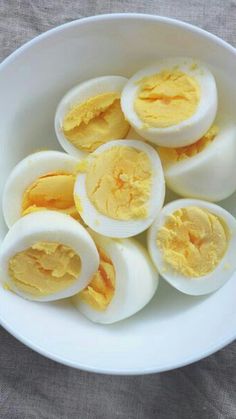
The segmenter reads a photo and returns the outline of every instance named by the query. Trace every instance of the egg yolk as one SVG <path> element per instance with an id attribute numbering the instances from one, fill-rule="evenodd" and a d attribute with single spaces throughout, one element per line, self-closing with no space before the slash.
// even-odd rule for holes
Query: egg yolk
<path id="1" fill-rule="evenodd" d="M 195 156 L 200 153 L 208 147 L 213 141 L 217 135 L 219 131 L 219 126 L 213 125 L 198 141 L 188 146 L 181 147 L 177 148 L 157 147 L 158 153 L 164 166 L 169 166 L 178 162 Z"/>
<path id="2" fill-rule="evenodd" d="M 48 209 L 49 210 L 56 210 L 67 214 L 80 221 L 80 217 L 76 209 L 73 196 L 73 192 L 75 179 L 74 175 L 70 173 L 56 172 L 58 173 L 49 173 L 40 177 L 25 190 L 22 201 L 22 216 L 32 212 Z"/>
<path id="3" fill-rule="evenodd" d="M 138 82 L 139 88 L 137 96 L 134 103 L 134 109 L 137 114 L 144 124 L 144 127 L 165 128 L 179 124 L 184 121 L 193 116 L 197 109 L 200 99 L 200 88 L 196 79 L 177 69 L 168 70 L 168 69 L 142 79 Z"/>
<path id="4" fill-rule="evenodd" d="M 9 261 L 9 274 L 17 288 L 21 291 L 37 297 L 50 295 L 68 288 L 73 284 L 80 274 L 81 266 L 81 261 L 79 255 L 76 254 L 73 249 L 68 246 L 54 242 L 37 242 L 29 248 L 14 255 Z"/>
<path id="5" fill-rule="evenodd" d="M 163 254 L 164 261 L 172 267 L 177 272 L 187 277 L 197 278 L 208 274 L 213 271 L 220 262 L 226 252 L 228 244 L 228 231 L 223 221 L 219 217 L 205 209 L 194 207 L 185 207 L 177 210 L 167 217 L 165 224 L 159 231 L 157 237 L 157 244 Z"/>
<path id="6" fill-rule="evenodd" d="M 108 92 L 91 98 L 81 104 L 73 106 L 71 110 L 67 114 L 64 119 L 62 128 L 65 136 L 76 148 L 88 152 L 92 152 L 101 145 L 113 139 L 123 139 L 127 134 L 129 129 L 129 125 L 125 118 L 120 105 L 120 96 L 118 93 Z"/>
<path id="7" fill-rule="evenodd" d="M 100 256 L 100 262 L 98 271 L 94 274 L 91 281 L 87 287 L 79 294 L 81 299 L 92 307 L 97 310 L 102 311 L 106 309 L 110 303 L 114 295 L 115 289 L 115 270 L 112 262 L 101 248 L 98 247 L 98 251 Z"/>
<path id="8" fill-rule="evenodd" d="M 126 146 L 115 146 L 107 150 L 96 155 L 90 164 L 87 169 L 86 186 L 88 197 L 98 211 L 103 214 L 113 219 L 126 220 L 137 218 L 145 218 L 148 213 L 147 204 L 150 198 L 152 179 L 152 170 L 149 158 L 145 152 Z"/>

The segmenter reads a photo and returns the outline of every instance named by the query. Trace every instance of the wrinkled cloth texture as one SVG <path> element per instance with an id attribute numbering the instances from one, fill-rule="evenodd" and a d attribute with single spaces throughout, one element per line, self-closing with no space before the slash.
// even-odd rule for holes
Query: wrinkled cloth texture
<path id="1" fill-rule="evenodd" d="M 0 327 L 0 419 L 39 419 L 43 418 L 56 419 L 113 419 L 117 418 L 136 419 L 236 419 L 236 342 L 208 358 L 189 366 L 173 371 L 145 376 L 106 376 L 83 372 L 58 364 L 35 353 L 17 341 Z M 29 39 L 57 25 L 86 16 L 111 12 L 144 12 L 178 18 L 199 26 L 221 37 L 236 46 L 236 1 L 224 0 L 109 0 L 80 0 L 76 1 L 66 0 L 0 0 L 0 61 Z"/>

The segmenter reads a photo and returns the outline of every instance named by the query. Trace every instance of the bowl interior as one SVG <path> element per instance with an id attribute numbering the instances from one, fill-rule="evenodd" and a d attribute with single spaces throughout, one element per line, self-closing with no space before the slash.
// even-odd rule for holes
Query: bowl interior
<path id="1" fill-rule="evenodd" d="M 128 76 L 160 57 L 174 55 L 195 57 L 207 62 L 216 76 L 219 93 L 220 108 L 229 113 L 236 107 L 236 95 L 232 94 L 236 70 L 236 57 L 233 48 L 209 34 L 187 25 L 167 19 L 142 15 L 109 15 L 84 20 L 65 25 L 42 36 L 16 52 L 0 66 L 1 162 L 0 193 L 11 169 L 23 156 L 40 149 L 60 149 L 54 131 L 54 115 L 57 104 L 66 91 L 79 82 L 97 76 L 110 74 Z M 44 304 L 28 302 L 0 288 L 0 323 L 14 335 L 28 345 L 47 356 L 73 366 L 94 371 L 113 373 L 140 373 L 161 371 L 179 366 L 200 358 L 222 347 L 236 336 L 236 307 L 235 302 L 236 286 L 235 275 L 222 289 L 207 297 L 192 297 L 181 294 L 161 280 L 159 291 L 149 305 L 132 318 L 114 325 L 102 326 L 91 323 L 77 313 L 68 301 Z M 236 194 L 221 203 L 236 216 Z M 0 213 L 0 240 L 5 236 L 6 227 Z"/>

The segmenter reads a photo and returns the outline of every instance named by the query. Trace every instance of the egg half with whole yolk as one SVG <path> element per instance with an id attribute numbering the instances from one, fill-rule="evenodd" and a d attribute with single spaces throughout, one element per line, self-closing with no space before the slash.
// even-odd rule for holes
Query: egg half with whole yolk
<path id="1" fill-rule="evenodd" d="M 1 245 L 0 250 L 1 280 L 6 288 L 26 299 L 45 302 L 70 297 L 84 289 L 89 283 L 93 274 L 97 271 L 99 264 L 99 255 L 94 242 L 85 228 L 71 217 L 65 214 L 53 211 L 42 211 L 29 214 L 21 218 L 10 228 Z"/>
<path id="2" fill-rule="evenodd" d="M 173 286 L 184 293 L 192 295 L 200 295 L 207 294 L 216 290 L 226 283 L 236 269 L 235 249 L 236 247 L 236 220 L 230 213 L 218 205 L 210 203 L 206 201 L 190 199 L 181 199 L 167 204 L 161 211 L 148 232 L 148 248 L 153 261 L 161 275 Z"/>
<path id="3" fill-rule="evenodd" d="M 121 139 L 126 137 L 130 129 L 130 125 L 126 120 L 120 105 L 120 100 L 121 92 L 128 79 L 120 76 L 104 76 L 85 81 L 71 89 L 61 100 L 57 108 L 55 116 L 55 129 L 58 140 L 65 151 L 79 158 L 84 157 L 95 150 L 101 145 L 115 139 Z"/>
<path id="4" fill-rule="evenodd" d="M 134 239 L 112 239 L 90 232 L 97 246 L 100 257 L 100 263 L 98 271 L 94 274 L 88 286 L 82 291 L 74 296 L 72 301 L 81 313 L 89 319 L 98 323 L 113 323 L 124 319 L 134 314 L 143 308 L 151 299 L 156 291 L 158 284 L 158 274 L 145 248 Z"/>
<path id="5" fill-rule="evenodd" d="M 14 224 L 20 217 L 32 212 L 48 209 L 58 211 L 67 214 L 80 221 L 81 219 L 75 206 L 73 194 L 75 179 L 75 169 L 78 161 L 65 153 L 57 151 L 42 151 L 31 154 L 18 163 L 11 172 L 7 180 L 3 193 L 2 207 L 5 221 L 8 227 Z"/>
<path id="6" fill-rule="evenodd" d="M 121 106 L 126 118 L 134 129 L 144 138 L 158 145 L 166 147 L 179 147 L 191 144 L 200 138 L 210 127 L 214 121 L 217 109 L 217 90 L 215 80 L 213 75 L 205 65 L 197 60 L 189 58 L 176 57 L 161 60 L 149 67 L 139 71 L 134 76 L 129 79 L 122 92 L 121 99 Z"/>
<path id="7" fill-rule="evenodd" d="M 78 174 L 75 184 L 74 195 L 76 207 L 85 223 L 93 230 L 101 234 L 111 237 L 123 238 L 133 236 L 143 231 L 149 227 L 160 210 L 163 204 L 165 193 L 165 185 L 163 172 L 160 160 L 158 155 L 154 148 L 140 141 L 134 140 L 117 140 L 108 143 L 100 147 L 86 159 L 77 166 Z"/>
<path id="8" fill-rule="evenodd" d="M 161 159 L 167 185 L 171 190 L 184 197 L 190 197 L 204 199 L 211 201 L 217 201 L 222 200 L 230 196 L 236 189 L 236 124 L 223 115 L 218 117 L 211 128 L 195 143 L 188 146 L 178 148 L 156 147 Z"/>

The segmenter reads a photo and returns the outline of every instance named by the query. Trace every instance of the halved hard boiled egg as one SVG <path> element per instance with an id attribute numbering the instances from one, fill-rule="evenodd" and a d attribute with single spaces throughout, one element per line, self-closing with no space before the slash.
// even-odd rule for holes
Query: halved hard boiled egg
<path id="1" fill-rule="evenodd" d="M 65 151 L 79 158 L 84 157 L 95 150 L 101 145 L 111 140 L 125 138 L 130 128 L 129 124 L 125 118 L 120 105 L 120 98 L 122 90 L 127 81 L 126 78 L 119 76 L 103 76 L 86 81 L 74 87 L 63 97 L 58 106 L 55 117 L 55 129 L 58 140 Z"/>
<path id="2" fill-rule="evenodd" d="M 143 231 L 149 227 L 160 210 L 163 204 L 165 193 L 165 185 L 163 171 L 159 157 L 155 149 L 141 141 L 131 140 L 119 140 L 110 142 L 100 147 L 85 160 L 80 163 L 77 167 L 79 172 L 76 180 L 74 192 L 75 204 L 83 220 L 90 228 L 99 233 L 111 237 L 123 238 L 133 236 Z"/>
<path id="3" fill-rule="evenodd" d="M 97 271 L 99 264 L 99 257 L 97 249 L 94 242 L 85 228 L 68 215 L 52 211 L 43 211 L 29 214 L 17 221 L 8 232 L 1 245 L 0 252 L 1 280 L 6 287 L 20 296 L 30 300 L 42 301 L 51 301 L 69 297 L 83 290 L 89 283 L 93 274 Z"/>
<path id="4" fill-rule="evenodd" d="M 140 71 L 130 78 L 123 90 L 121 98 L 121 106 L 126 118 L 134 129 L 143 137 L 152 142 L 158 145 L 168 147 L 181 147 L 192 143 L 199 139 L 210 127 L 214 121 L 217 109 L 217 92 L 215 80 L 213 75 L 205 65 L 199 61 L 190 58 L 174 57 L 175 58 L 162 59 L 151 66 Z"/>
<path id="5" fill-rule="evenodd" d="M 184 293 L 192 295 L 198 295 L 207 294 L 216 290 L 222 286 L 231 276 L 236 268 L 235 247 L 236 249 L 236 220 L 231 214 L 221 207 L 205 201 L 189 199 L 181 199 L 167 204 L 162 210 L 149 230 L 148 235 L 148 248 L 153 261 L 162 276 L 173 286 Z"/>
<path id="6" fill-rule="evenodd" d="M 12 226 L 20 217 L 32 212 L 39 211 L 44 209 L 55 210 L 65 213 L 79 220 L 80 217 L 75 207 L 73 193 L 75 178 L 75 169 L 78 162 L 75 158 L 65 153 L 57 151 L 42 151 L 31 154 L 18 163 L 11 172 L 4 188 L 2 204 L 3 212 L 5 221 L 8 227 Z"/>
<path id="7" fill-rule="evenodd" d="M 205 199 L 211 201 L 218 201 L 226 198 L 232 194 L 236 189 L 236 124 L 222 116 L 217 118 L 214 124 L 200 140 L 193 144 L 188 146 L 177 148 L 158 147 L 157 149 L 162 162 L 167 186 L 176 193 L 184 197 L 189 197 Z"/>
<path id="8" fill-rule="evenodd" d="M 98 235 L 97 233 L 91 232 L 93 238 L 97 246 L 100 256 L 100 265 L 98 270 L 94 275 L 88 286 L 82 291 L 73 297 L 73 301 L 79 311 L 89 319 L 98 323 L 113 323 L 131 316 L 143 308 L 150 300 L 153 296 L 158 286 L 158 273 L 151 261 L 145 248 L 134 239 L 113 239 Z"/>

